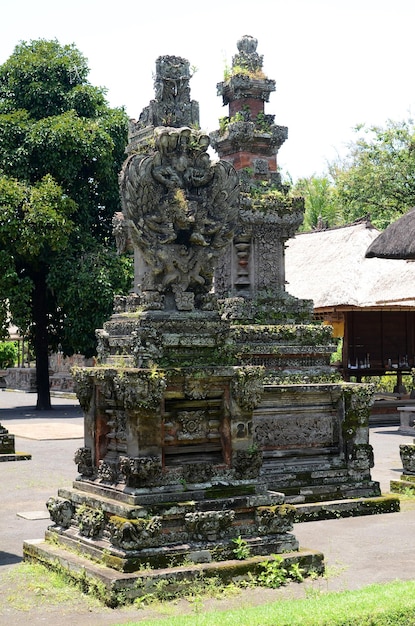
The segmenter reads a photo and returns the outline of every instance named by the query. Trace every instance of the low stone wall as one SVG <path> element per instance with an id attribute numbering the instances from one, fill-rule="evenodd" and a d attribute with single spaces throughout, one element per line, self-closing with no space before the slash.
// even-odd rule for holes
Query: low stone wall
<path id="1" fill-rule="evenodd" d="M 86 359 L 81 355 L 74 355 L 70 357 L 64 357 L 59 354 L 53 354 L 50 358 L 50 389 L 53 391 L 59 391 L 74 392 L 74 382 L 71 373 L 71 368 L 75 366 L 90 366 L 94 363 L 92 359 Z M 36 392 L 36 369 L 33 367 L 28 367 L 20 368 L 16 367 L 5 370 L 0 370 L 0 387 L 4 386 L 8 388 L 30 392 Z M 2 379 L 5 381 L 5 385 L 1 384 Z M 3 379 L 1 377 L 3 372 Z"/>
<path id="2" fill-rule="evenodd" d="M 35 368 L 28 368 L 10 368 L 6 370 L 5 380 L 6 382 L 6 387 L 10 389 L 15 389 L 30 392 L 36 392 L 36 372 Z"/>

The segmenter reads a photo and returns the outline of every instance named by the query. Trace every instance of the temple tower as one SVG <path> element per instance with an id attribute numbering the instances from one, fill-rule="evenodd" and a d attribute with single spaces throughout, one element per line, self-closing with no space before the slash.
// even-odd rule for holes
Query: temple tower
<path id="1" fill-rule="evenodd" d="M 294 235 L 303 220 L 304 203 L 302 198 L 291 195 L 287 186 L 282 184 L 277 165 L 277 154 L 288 135 L 288 128 L 274 124 L 274 115 L 265 114 L 265 105 L 275 88 L 275 81 L 266 77 L 262 69 L 263 57 L 257 53 L 257 39 L 245 35 L 238 42 L 238 53 L 233 57 L 231 69 L 226 73 L 225 80 L 217 84 L 218 94 L 222 96 L 223 104 L 229 108 L 228 116 L 220 118 L 220 129 L 211 133 L 212 146 L 216 149 L 221 159 L 229 161 L 239 173 L 241 182 L 241 202 L 238 227 L 235 233 L 233 244 L 222 259 L 215 276 L 215 291 L 220 297 L 237 296 L 254 297 L 261 291 L 270 289 L 275 292 L 285 292 L 285 274 L 284 245 L 286 240 Z"/>

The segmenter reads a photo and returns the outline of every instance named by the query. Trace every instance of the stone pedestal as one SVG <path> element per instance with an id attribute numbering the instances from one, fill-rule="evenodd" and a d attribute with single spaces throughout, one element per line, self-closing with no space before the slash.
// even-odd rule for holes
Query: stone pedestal
<path id="1" fill-rule="evenodd" d="M 119 592 L 134 597 L 142 595 L 143 589 L 137 584 L 132 589 L 132 575 L 136 582 L 143 579 L 143 570 L 151 566 L 150 578 L 156 579 L 165 567 L 171 576 L 192 576 L 196 565 L 206 567 L 217 575 L 233 578 L 259 567 L 256 558 L 279 554 L 307 569 L 324 569 L 322 554 L 300 551 L 297 540 L 291 532 L 296 512 L 293 506 L 285 502 L 284 494 L 269 489 L 261 473 L 262 451 L 254 441 L 253 412 L 263 396 L 262 368 L 225 365 L 219 347 L 226 345 L 227 324 L 212 312 L 174 313 L 167 315 L 160 312 L 138 313 L 134 316 L 117 314 L 103 327 L 100 350 L 106 361 L 99 367 L 74 369 L 73 373 L 78 397 L 85 414 L 85 442 L 75 455 L 79 475 L 71 489 L 62 489 L 47 501 L 52 523 L 42 543 L 25 542 L 25 557 L 47 563 L 57 559 L 81 568 L 93 579 L 96 575 L 91 561 L 99 563 L 100 577 L 107 589 L 106 602 L 116 604 Z M 115 365 L 117 358 L 121 362 L 120 345 L 128 360 L 146 362 L 159 350 L 159 361 L 165 366 L 139 367 Z M 243 541 L 250 555 L 243 563 L 234 565 L 236 540 Z M 113 590 L 114 570 L 131 576 L 118 581 L 118 591 Z M 182 365 L 189 357 L 189 349 L 196 364 L 192 367 Z M 141 337 L 139 342 L 130 342 L 133 336 Z"/>
<path id="2" fill-rule="evenodd" d="M 20 452 L 15 452 L 15 439 L 13 434 L 10 434 L 8 430 L 0 424 L 0 462 L 10 461 L 27 460 L 31 460 L 31 454 Z"/>

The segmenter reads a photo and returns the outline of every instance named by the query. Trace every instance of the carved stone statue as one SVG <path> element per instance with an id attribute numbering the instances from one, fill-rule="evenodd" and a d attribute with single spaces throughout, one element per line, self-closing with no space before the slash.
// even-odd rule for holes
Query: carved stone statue
<path id="1" fill-rule="evenodd" d="M 206 151 L 210 143 L 209 136 L 188 127 L 159 127 L 154 130 L 155 152 L 147 156 L 136 154 L 129 157 L 125 163 L 121 175 L 121 191 L 124 215 L 128 225 L 132 243 L 142 256 L 136 280 L 141 292 L 156 292 L 161 295 L 173 294 L 176 307 L 180 310 L 193 309 L 193 297 L 183 298 L 183 293 L 206 294 L 211 290 L 213 273 L 216 259 L 232 237 L 237 215 L 238 187 L 238 177 L 232 165 L 223 160 L 212 164 Z M 169 300 L 165 308 L 172 308 Z"/>
<path id="2" fill-rule="evenodd" d="M 142 112 L 138 121 L 130 120 L 128 155 L 120 176 L 122 214 L 115 214 L 113 225 L 119 253 L 132 244 L 134 249 L 135 263 L 134 292 L 139 296 L 137 304 L 147 309 L 190 311 L 196 308 L 204 308 L 204 298 L 211 290 L 214 270 L 218 258 L 233 236 L 239 200 L 239 178 L 231 163 L 224 161 L 212 163 L 207 150 L 210 144 L 210 137 L 199 130 L 199 111 L 197 102 L 191 100 L 189 83 L 191 76 L 189 61 L 177 56 L 162 56 L 156 60 L 155 98 Z"/>

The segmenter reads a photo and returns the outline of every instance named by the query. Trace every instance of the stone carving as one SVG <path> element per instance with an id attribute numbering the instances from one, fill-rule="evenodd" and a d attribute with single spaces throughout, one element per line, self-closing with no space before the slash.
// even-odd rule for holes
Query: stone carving
<path id="1" fill-rule="evenodd" d="M 74 461 L 78 466 L 78 471 L 82 476 L 86 477 L 90 477 L 94 475 L 94 470 L 92 460 L 92 453 L 90 447 L 82 447 L 77 449 L 74 456 Z"/>
<path id="2" fill-rule="evenodd" d="M 242 234 L 234 238 L 234 246 L 237 259 L 237 263 L 235 285 L 238 291 L 247 289 L 250 285 L 250 276 L 249 259 L 251 251 L 251 236 L 246 234 Z"/>
<path id="3" fill-rule="evenodd" d="M 15 454 L 15 440 L 14 435 L 10 434 L 6 428 L 0 424 L 0 454 Z"/>
<path id="4" fill-rule="evenodd" d="M 246 366 L 238 369 L 235 377 L 232 383 L 233 394 L 239 406 L 244 410 L 253 410 L 261 401 L 263 393 L 263 372 L 260 368 L 253 366 Z"/>
<path id="5" fill-rule="evenodd" d="M 69 500 L 51 497 L 46 501 L 46 506 L 49 512 L 51 520 L 58 526 L 65 528 L 69 528 L 74 512 L 74 508 Z"/>
<path id="6" fill-rule="evenodd" d="M 207 394 L 209 390 L 209 378 L 197 378 L 190 376 L 185 376 L 184 387 L 184 392 L 187 399 L 197 400 L 206 398 Z"/>
<path id="7" fill-rule="evenodd" d="M 126 252 L 131 245 L 129 238 L 128 226 L 124 216 L 122 212 L 116 212 L 113 217 L 112 222 L 113 230 L 112 232 L 114 236 L 116 244 L 117 252 L 119 254 Z"/>
<path id="8" fill-rule="evenodd" d="M 258 534 L 263 535 L 284 533 L 292 529 L 296 512 L 295 507 L 284 504 L 282 505 L 274 506 L 258 507 L 256 514 L 256 521 L 258 525 Z"/>
<path id="9" fill-rule="evenodd" d="M 263 458 L 262 451 L 253 447 L 252 449 L 244 450 L 239 450 L 234 453 L 233 460 L 233 465 L 235 478 L 240 480 L 253 479 L 258 477 L 262 466 Z"/>
<path id="10" fill-rule="evenodd" d="M 126 431 L 127 425 L 127 417 L 124 411 L 110 409 L 112 410 L 107 410 L 108 418 L 107 424 L 111 430 L 106 436 L 109 441 L 109 448 L 115 450 L 123 450 L 127 439 L 127 435 Z"/>
<path id="11" fill-rule="evenodd" d="M 182 479 L 187 483 L 202 483 L 207 482 L 213 477 L 215 473 L 215 469 L 213 465 L 209 463 L 190 463 L 183 465 L 182 471 Z"/>
<path id="12" fill-rule="evenodd" d="M 123 371 L 118 375 L 113 368 L 104 368 L 98 367 L 93 370 L 94 377 L 99 386 L 100 393 L 104 396 L 105 399 L 116 400 L 118 405 L 124 409 L 151 408 L 155 408 L 159 406 L 166 384 L 163 374 L 147 370 Z"/>
<path id="13" fill-rule="evenodd" d="M 111 544 L 124 550 L 138 550 L 151 538 L 160 534 L 161 530 L 161 517 L 155 516 L 150 519 L 127 520 L 122 518 L 113 517 L 110 519 L 109 530 Z"/>
<path id="14" fill-rule="evenodd" d="M 93 538 L 100 534 L 103 529 L 104 523 L 104 514 L 102 510 L 98 508 L 93 508 L 86 505 L 81 505 L 76 512 L 76 519 L 79 529 L 80 534 L 86 537 Z"/>
<path id="15" fill-rule="evenodd" d="M 400 455 L 403 467 L 403 474 L 415 474 L 415 445 L 411 444 L 401 444 L 399 447 L 400 451 Z"/>
<path id="16" fill-rule="evenodd" d="M 179 411 L 177 414 L 177 421 L 181 428 L 177 434 L 177 440 L 187 440 L 200 439 L 206 437 L 208 430 L 207 416 L 205 410 L 198 410 L 194 411 Z"/>
<path id="17" fill-rule="evenodd" d="M 332 445 L 335 443 L 334 432 L 334 418 L 329 415 L 308 416 L 303 415 L 290 415 L 278 418 L 274 417 L 269 418 L 264 417 L 255 425 L 255 439 L 259 445 L 264 447 L 293 446 L 328 445 Z"/>
<path id="18" fill-rule="evenodd" d="M 212 164 L 206 151 L 210 141 L 208 136 L 189 128 L 157 127 L 154 132 L 156 152 L 148 156 L 133 155 L 126 160 L 121 175 L 121 191 L 123 206 L 133 244 L 140 252 L 143 263 L 142 273 L 139 278 L 143 292 L 173 293 L 176 306 L 179 310 L 192 310 L 194 306 L 194 294 L 206 294 L 211 290 L 214 262 L 231 238 L 236 220 L 239 183 L 237 175 L 233 167 L 223 160 Z"/>
<path id="19" fill-rule="evenodd" d="M 92 381 L 88 373 L 85 369 L 77 367 L 73 367 L 71 371 L 72 376 L 74 380 L 74 389 L 78 398 L 80 405 L 84 412 L 87 412 L 89 409 L 92 397 L 93 392 L 93 388 Z"/>
<path id="20" fill-rule="evenodd" d="M 193 538 L 203 540 L 214 541 L 225 536 L 227 531 L 231 525 L 235 515 L 234 510 L 226 510 L 222 511 L 210 511 L 187 513 L 185 517 L 185 525 L 186 529 Z"/>
<path id="21" fill-rule="evenodd" d="M 118 465 L 117 461 L 113 460 L 100 460 L 98 470 L 98 478 L 104 482 L 109 483 L 116 483 L 118 480 Z"/>
<path id="22" fill-rule="evenodd" d="M 150 486 L 157 484 L 162 474 L 162 468 L 160 459 L 157 457 L 134 457 L 122 456 L 120 459 L 120 472 L 125 476 L 127 485 L 129 487 L 136 488 Z"/>
<path id="23" fill-rule="evenodd" d="M 374 466 L 374 455 L 372 446 L 369 444 L 356 444 L 353 446 L 349 466 L 356 470 L 368 470 Z"/>
<path id="24" fill-rule="evenodd" d="M 115 394 L 121 405 L 125 408 L 133 408 L 139 406 L 141 400 L 146 397 L 147 391 L 147 385 L 146 381 L 138 377 L 134 377 L 119 375 L 113 377 L 113 382 Z"/>
<path id="25" fill-rule="evenodd" d="M 258 40 L 254 37 L 247 35 L 245 35 L 237 42 L 238 54 L 234 55 L 232 62 L 232 66 L 238 66 L 243 67 L 253 72 L 262 68 L 263 60 L 263 55 L 259 55 L 256 51 L 257 50 Z"/>
<path id="26" fill-rule="evenodd" d="M 152 126 L 184 126 L 199 125 L 199 112 L 198 103 L 190 99 L 190 90 L 189 83 L 191 76 L 190 65 L 188 61 L 182 57 L 166 55 L 158 58 L 156 62 L 156 75 L 154 84 L 155 90 L 155 100 L 151 101 L 150 105 L 144 109 L 140 116 L 139 121 L 136 125 L 137 130 Z M 135 128 L 132 128 L 133 137 Z"/>

